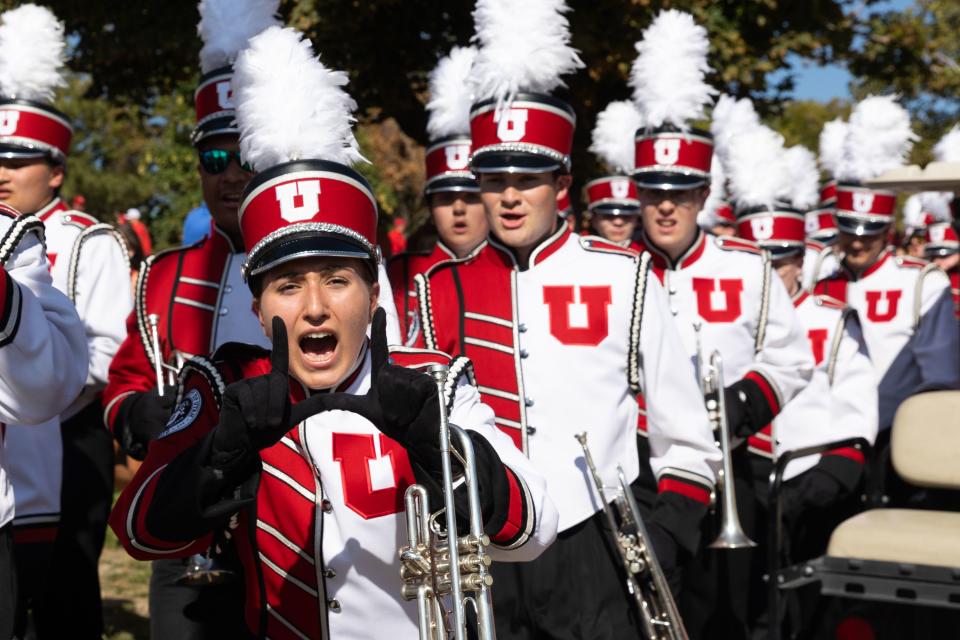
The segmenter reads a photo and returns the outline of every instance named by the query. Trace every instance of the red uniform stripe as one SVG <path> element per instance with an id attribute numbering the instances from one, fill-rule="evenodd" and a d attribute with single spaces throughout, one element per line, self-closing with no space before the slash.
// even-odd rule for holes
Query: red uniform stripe
<path id="1" fill-rule="evenodd" d="M 14 544 L 47 543 L 53 543 L 56 539 L 58 530 L 58 526 L 50 526 L 46 527 L 35 527 L 13 528 L 13 538 Z"/>
<path id="2" fill-rule="evenodd" d="M 509 503 L 507 519 L 500 531 L 492 536 L 492 541 L 498 544 L 506 545 L 514 541 L 524 529 L 523 507 L 524 495 L 519 482 L 512 470 L 504 465 L 504 471 L 507 477 L 509 492 Z"/>
<path id="3" fill-rule="evenodd" d="M 675 478 L 661 478 L 658 484 L 658 492 L 662 492 L 671 491 L 688 497 L 704 504 L 710 504 L 710 491 L 704 487 L 697 485 L 685 482 Z"/>
<path id="4" fill-rule="evenodd" d="M 750 371 L 744 377 L 744 379 L 750 380 L 758 385 L 774 416 L 778 414 L 781 408 L 778 401 L 776 392 L 770 382 L 761 374 L 755 371 Z"/>
<path id="5" fill-rule="evenodd" d="M 832 450 L 825 452 L 824 455 L 838 455 L 853 460 L 859 464 L 864 464 L 865 460 L 865 457 L 862 451 L 852 447 L 845 447 Z"/>

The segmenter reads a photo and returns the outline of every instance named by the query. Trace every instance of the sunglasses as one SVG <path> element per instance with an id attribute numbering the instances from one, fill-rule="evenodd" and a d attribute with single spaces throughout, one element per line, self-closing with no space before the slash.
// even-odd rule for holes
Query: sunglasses
<path id="1" fill-rule="evenodd" d="M 219 149 L 209 149 L 199 152 L 199 161 L 205 172 L 212 175 L 216 175 L 224 172 L 230 164 L 231 160 L 235 160 L 243 171 L 252 172 L 252 167 L 247 163 L 242 162 L 239 151 L 231 151 Z"/>

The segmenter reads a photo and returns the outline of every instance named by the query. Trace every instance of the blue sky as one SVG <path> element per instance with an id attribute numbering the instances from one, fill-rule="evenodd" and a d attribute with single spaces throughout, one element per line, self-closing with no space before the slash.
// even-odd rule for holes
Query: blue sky
<path id="1" fill-rule="evenodd" d="M 793 96 L 797 99 L 806 99 L 826 102 L 834 98 L 850 98 L 849 85 L 852 77 L 845 67 L 838 65 L 830 65 L 822 66 L 799 60 L 794 64 L 797 71 L 796 84 Z M 872 6 L 870 11 L 880 11 L 892 9 L 901 10 L 916 4 L 914 0 L 888 0 Z"/>

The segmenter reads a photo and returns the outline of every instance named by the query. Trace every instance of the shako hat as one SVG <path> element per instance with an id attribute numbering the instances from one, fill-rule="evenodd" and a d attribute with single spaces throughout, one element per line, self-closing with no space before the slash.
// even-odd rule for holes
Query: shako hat
<path id="1" fill-rule="evenodd" d="M 869 188 L 862 184 L 888 170 L 903 166 L 916 135 L 911 130 L 909 113 L 897 103 L 895 96 L 870 96 L 859 102 L 852 112 L 844 140 L 842 161 L 834 174 L 837 180 L 835 217 L 840 231 L 856 235 L 873 235 L 885 232 L 894 219 L 896 204 L 896 194 L 888 190 Z"/>
<path id="2" fill-rule="evenodd" d="M 937 222 L 929 225 L 926 229 L 924 252 L 928 258 L 937 257 L 945 257 L 960 252 L 960 242 L 956 227 L 947 222 Z"/>
<path id="3" fill-rule="evenodd" d="M 470 114 L 470 128 L 472 143 L 471 167 L 474 173 L 495 172 L 547 172 L 557 170 L 568 172 L 576 118 L 571 105 L 549 94 L 564 84 L 560 77 L 584 66 L 577 53 L 569 46 L 570 32 L 566 14 L 569 10 L 564 0 L 478 0 L 473 13 L 476 30 L 475 41 L 480 45 L 471 75 L 474 100 Z"/>
<path id="4" fill-rule="evenodd" d="M 197 30 L 203 44 L 199 54 L 202 74 L 194 94 L 196 125 L 192 135 L 194 146 L 209 137 L 226 134 L 236 135 L 238 131 L 235 119 L 235 108 L 231 86 L 234 62 L 239 52 L 245 48 L 251 38 L 269 27 L 281 24 L 276 17 L 280 0 L 200 0 L 198 7 L 200 18 Z"/>
<path id="5" fill-rule="evenodd" d="M 426 152 L 426 179 L 425 194 L 430 194 L 443 191 L 464 192 L 479 192 L 479 186 L 474 175 L 470 170 L 471 141 L 470 134 L 470 110 L 472 94 L 469 83 L 471 69 L 477 52 L 474 47 L 454 47 L 448 56 L 441 59 L 429 78 L 430 98 L 426 106 L 428 113 L 427 131 L 431 141 Z"/>
<path id="6" fill-rule="evenodd" d="M 592 142 L 590 150 L 599 156 L 604 162 L 611 174 L 598 178 L 587 183 L 588 210 L 602 214 L 635 215 L 640 213 L 640 203 L 636 185 L 629 177 L 634 167 L 634 150 L 633 135 L 641 126 L 642 121 L 639 111 L 631 101 L 614 101 L 599 113 L 592 134 Z"/>
<path id="7" fill-rule="evenodd" d="M 909 238 L 916 236 L 924 236 L 928 227 L 937 222 L 949 222 L 951 218 L 951 202 L 954 194 L 950 192 L 935 192 L 929 191 L 913 194 L 904 202 L 903 211 L 904 237 Z"/>
<path id="8" fill-rule="evenodd" d="M 837 118 L 825 124 L 819 136 L 819 165 L 829 178 L 821 184 L 817 207 L 806 213 L 805 227 L 808 238 L 831 245 L 837 238 L 837 227 L 835 218 L 837 181 L 835 177 L 843 161 L 845 140 L 848 128 L 847 124 L 844 120 Z"/>
<path id="9" fill-rule="evenodd" d="M 716 92 L 705 82 L 704 77 L 709 68 L 707 61 L 709 42 L 706 30 L 694 22 L 692 15 L 676 10 L 666 10 L 661 12 L 644 32 L 642 40 L 636 44 L 638 55 L 633 64 L 630 76 L 633 98 L 642 117 L 643 125 L 635 134 L 635 164 L 633 175 L 640 188 L 663 189 L 688 189 L 702 186 L 709 183 L 713 145 L 710 133 L 690 126 L 690 121 L 705 117 L 704 109 Z"/>
<path id="10" fill-rule="evenodd" d="M 346 73 L 327 69 L 316 56 L 309 41 L 294 29 L 272 26 L 253 38 L 237 58 L 232 79 L 241 156 L 257 173 L 244 190 L 239 211 L 240 225 L 248 256 L 242 270 L 246 280 L 285 262 L 311 256 L 333 256 L 363 259 L 375 275 L 379 259 L 377 243 L 377 204 L 370 185 L 351 165 L 362 160 L 352 130 L 355 101 L 343 90 L 348 81 Z"/>
<path id="11" fill-rule="evenodd" d="M 68 154 L 73 132 L 68 117 L 52 106 L 56 89 L 66 85 L 63 75 L 65 45 L 63 25 L 49 9 L 32 4 L 25 4 L 0 14 L 0 158 L 47 158 L 62 163 Z"/>

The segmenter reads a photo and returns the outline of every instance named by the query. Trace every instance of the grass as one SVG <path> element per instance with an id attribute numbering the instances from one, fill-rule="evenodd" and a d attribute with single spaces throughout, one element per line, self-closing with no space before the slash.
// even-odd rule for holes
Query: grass
<path id="1" fill-rule="evenodd" d="M 123 550 L 112 531 L 108 529 L 106 541 L 100 562 L 100 578 L 104 612 L 105 636 L 106 640 L 149 640 L 148 588 L 150 573 L 150 563 L 134 560 Z"/>

